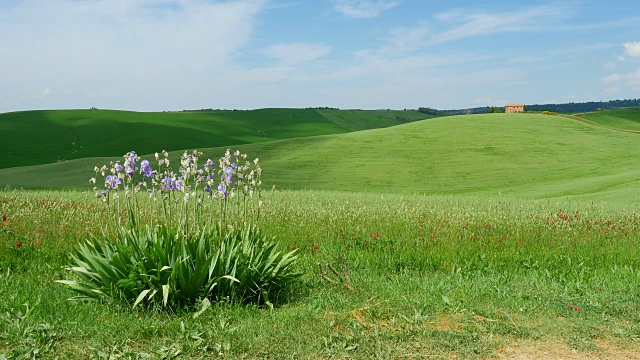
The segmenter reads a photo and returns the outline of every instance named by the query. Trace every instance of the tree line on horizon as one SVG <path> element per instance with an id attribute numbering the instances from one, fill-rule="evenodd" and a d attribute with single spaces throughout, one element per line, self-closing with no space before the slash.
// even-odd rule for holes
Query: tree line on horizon
<path id="1" fill-rule="evenodd" d="M 627 99 L 623 100 L 599 101 L 576 103 L 548 104 L 541 104 L 525 105 L 525 111 L 548 111 L 560 113 L 577 113 L 592 112 L 602 110 L 609 110 L 634 107 L 640 107 L 640 99 Z M 504 107 L 485 106 L 487 107 L 480 107 L 464 109 L 439 110 L 440 115 L 453 115 L 476 114 L 488 113 L 492 112 L 492 109 L 500 109 L 503 113 Z"/>

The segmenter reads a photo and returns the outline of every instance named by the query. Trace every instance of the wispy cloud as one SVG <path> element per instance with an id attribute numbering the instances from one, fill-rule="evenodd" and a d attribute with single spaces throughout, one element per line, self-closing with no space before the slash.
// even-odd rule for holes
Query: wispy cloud
<path id="1" fill-rule="evenodd" d="M 431 43 L 441 43 L 466 38 L 506 32 L 527 31 L 543 31 L 549 24 L 552 19 L 564 18 L 569 9 L 565 6 L 552 4 L 550 5 L 527 8 L 515 11 L 497 12 L 488 13 L 483 11 L 464 9 L 460 9 L 442 13 L 436 15 L 436 18 L 445 30 L 436 33 L 430 38 Z"/>
<path id="2" fill-rule="evenodd" d="M 615 73 L 608 76 L 602 79 L 602 83 L 611 84 L 624 83 L 630 87 L 634 89 L 640 89 L 640 67 L 633 72 L 625 73 Z"/>
<path id="3" fill-rule="evenodd" d="M 322 44 L 300 43 L 289 43 L 287 44 L 279 44 L 273 45 L 265 49 L 263 53 L 268 56 L 278 60 L 279 61 L 284 64 L 290 65 L 294 65 L 315 60 L 327 55 L 331 52 L 332 48 Z"/>
<path id="4" fill-rule="evenodd" d="M 358 0 L 339 0 L 334 7 L 335 10 L 351 18 L 373 18 L 378 16 L 383 12 L 393 8 L 400 4 L 400 1 L 380 0 L 376 1 Z"/>

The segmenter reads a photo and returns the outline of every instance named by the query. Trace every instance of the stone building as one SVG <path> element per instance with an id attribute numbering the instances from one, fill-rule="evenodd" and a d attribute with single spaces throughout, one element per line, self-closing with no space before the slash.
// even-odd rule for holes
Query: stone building
<path id="1" fill-rule="evenodd" d="M 524 112 L 524 104 L 506 104 L 505 109 L 505 113 L 520 113 Z"/>

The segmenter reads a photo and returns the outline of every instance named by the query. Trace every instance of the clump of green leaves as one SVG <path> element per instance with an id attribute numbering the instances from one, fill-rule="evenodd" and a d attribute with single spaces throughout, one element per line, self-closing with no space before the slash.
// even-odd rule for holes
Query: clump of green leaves
<path id="1" fill-rule="evenodd" d="M 130 220 L 112 232 L 114 225 L 108 222 L 103 227 L 102 235 L 89 240 L 77 246 L 71 255 L 73 265 L 66 268 L 80 279 L 58 281 L 79 294 L 75 299 L 116 298 L 136 306 L 141 303 L 174 306 L 192 305 L 201 300 L 214 301 L 247 302 L 272 305 L 270 300 L 278 300 L 287 288 L 303 275 L 293 268 L 297 258 L 294 251 L 284 253 L 277 250 L 277 243 L 260 232 L 257 223 L 261 205 L 261 169 L 256 158 L 252 163 L 247 161 L 245 156 L 236 151 L 234 163 L 229 150 L 220 160 L 218 171 L 209 158 L 202 168 L 198 167 L 199 152 L 182 155 L 180 169 L 175 173 L 169 166 L 168 154 L 163 151 L 163 160 L 156 154 L 159 165 L 154 171 L 147 160 L 142 160 L 133 152 L 127 153 L 123 164 L 116 162 L 95 170 L 105 178 L 105 189 L 96 193 L 108 206 L 111 215 L 121 204 L 120 190 L 124 190 L 124 208 Z M 142 213 L 153 213 L 145 224 Z M 151 200 L 137 199 L 147 192 Z"/>

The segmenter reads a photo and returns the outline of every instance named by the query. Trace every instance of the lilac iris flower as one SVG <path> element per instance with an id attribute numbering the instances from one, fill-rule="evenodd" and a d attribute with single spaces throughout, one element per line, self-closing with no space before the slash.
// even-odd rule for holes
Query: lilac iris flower
<path id="1" fill-rule="evenodd" d="M 204 167 L 207 171 L 210 171 L 214 169 L 216 167 L 211 159 L 208 159 L 205 164 Z"/>
<path id="2" fill-rule="evenodd" d="M 105 187 L 110 187 L 113 189 L 117 189 L 118 185 L 122 183 L 118 176 L 114 175 L 109 175 L 105 177 Z"/>
<path id="3" fill-rule="evenodd" d="M 232 183 L 233 181 L 232 172 L 233 174 L 233 168 L 231 167 L 226 167 L 224 170 L 224 175 L 226 178 L 227 183 Z M 225 180 L 223 176 L 223 181 Z"/>
<path id="4" fill-rule="evenodd" d="M 212 192 L 212 190 L 210 186 L 206 186 L 204 189 L 204 190 L 207 194 L 211 194 Z"/>
<path id="5" fill-rule="evenodd" d="M 143 174 L 143 176 L 149 178 L 153 176 L 152 169 L 150 165 L 148 160 L 142 160 L 141 164 L 141 168 L 140 170 Z"/>
<path id="6" fill-rule="evenodd" d="M 119 164 L 116 164 L 115 167 L 114 166 L 116 172 L 121 172 L 123 170 L 123 166 Z"/>
<path id="7" fill-rule="evenodd" d="M 171 178 L 167 176 L 161 180 L 161 182 L 165 188 L 166 190 L 171 191 L 175 189 L 175 178 Z"/>
<path id="8" fill-rule="evenodd" d="M 223 196 L 221 197 L 226 198 L 227 194 L 226 190 L 226 186 L 222 183 L 218 185 L 218 192 Z"/>
<path id="9" fill-rule="evenodd" d="M 132 167 L 135 166 L 136 162 L 136 158 L 137 156 L 135 152 L 128 152 L 126 155 L 127 159 Z"/>

